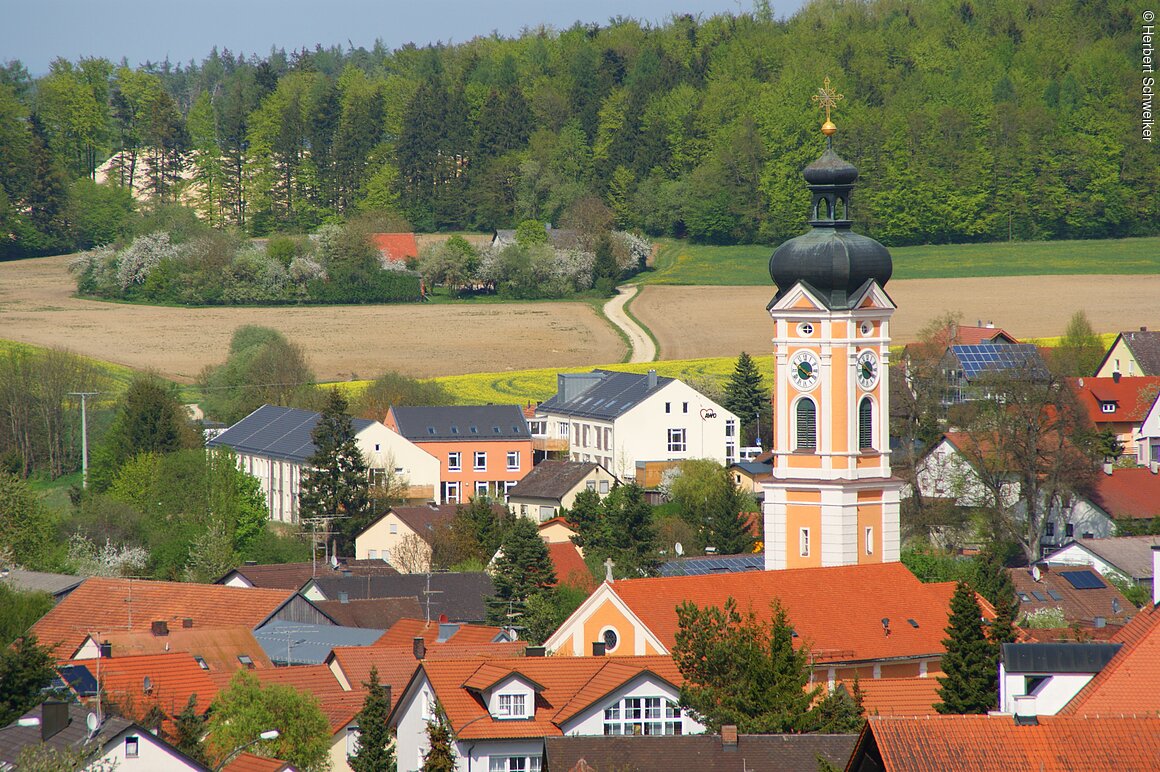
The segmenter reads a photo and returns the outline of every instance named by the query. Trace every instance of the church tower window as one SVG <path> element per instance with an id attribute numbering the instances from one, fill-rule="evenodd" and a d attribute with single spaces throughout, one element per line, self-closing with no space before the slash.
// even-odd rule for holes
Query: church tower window
<path id="1" fill-rule="evenodd" d="M 816 406 L 812 399 L 804 396 L 796 405 L 796 437 L 795 450 L 815 451 L 817 447 L 817 437 Z"/>

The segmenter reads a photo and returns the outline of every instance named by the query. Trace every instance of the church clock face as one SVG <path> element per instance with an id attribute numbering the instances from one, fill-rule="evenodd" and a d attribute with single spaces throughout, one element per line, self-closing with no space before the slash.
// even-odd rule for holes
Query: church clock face
<path id="1" fill-rule="evenodd" d="M 801 391 L 809 391 L 815 387 L 818 381 L 820 372 L 820 366 L 818 358 L 812 351 L 802 350 L 793 355 L 790 361 L 790 378 L 793 384 Z"/>
<path id="2" fill-rule="evenodd" d="M 865 350 L 858 355 L 857 360 L 857 379 L 860 386 L 865 390 L 869 390 L 873 388 L 877 385 L 879 378 L 879 363 L 876 354 L 871 350 Z"/>

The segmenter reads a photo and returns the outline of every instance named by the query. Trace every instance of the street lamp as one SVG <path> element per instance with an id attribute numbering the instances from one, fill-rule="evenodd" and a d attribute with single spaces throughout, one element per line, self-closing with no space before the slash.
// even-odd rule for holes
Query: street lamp
<path id="1" fill-rule="evenodd" d="M 280 732 L 276 729 L 261 732 L 258 737 L 237 747 L 232 751 L 214 768 L 214 772 L 219 772 L 237 756 L 250 747 L 262 741 L 267 741 L 276 739 L 280 736 Z"/>

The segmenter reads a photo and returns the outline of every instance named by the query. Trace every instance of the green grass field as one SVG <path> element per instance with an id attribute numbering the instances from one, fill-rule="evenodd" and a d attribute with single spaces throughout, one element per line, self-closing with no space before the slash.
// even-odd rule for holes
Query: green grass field
<path id="1" fill-rule="evenodd" d="M 983 277 L 988 276 L 1098 274 L 1160 274 L 1160 236 L 1132 239 L 1040 242 L 1008 242 L 955 245 L 932 245 L 891 248 L 895 279 Z M 771 285 L 767 266 L 773 247 L 751 245 L 726 247 L 698 245 L 682 241 L 660 240 L 654 270 L 641 274 L 633 280 L 645 284 L 715 285 Z"/>

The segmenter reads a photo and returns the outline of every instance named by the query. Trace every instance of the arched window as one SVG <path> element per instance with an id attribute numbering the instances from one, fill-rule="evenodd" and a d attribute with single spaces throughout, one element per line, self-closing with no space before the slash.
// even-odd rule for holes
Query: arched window
<path id="1" fill-rule="evenodd" d="M 869 397 L 864 397 L 859 404 L 858 417 L 858 429 L 859 449 L 864 450 L 871 450 L 874 448 L 873 423 L 873 403 Z"/>
<path id="2" fill-rule="evenodd" d="M 801 398 L 796 405 L 796 437 L 795 450 L 815 451 L 817 446 L 816 406 L 811 398 Z"/>
<path id="3" fill-rule="evenodd" d="M 841 220 L 846 219 L 846 204 L 844 199 L 840 197 L 835 199 L 834 214 L 834 219 Z"/>

